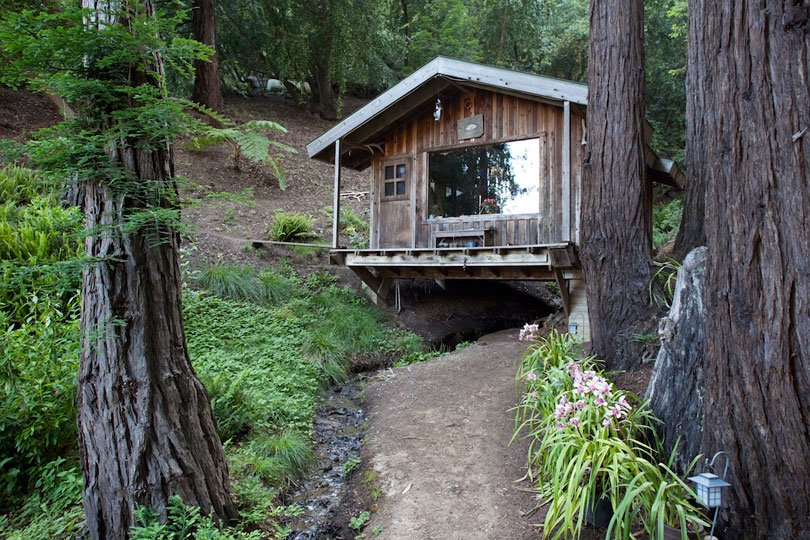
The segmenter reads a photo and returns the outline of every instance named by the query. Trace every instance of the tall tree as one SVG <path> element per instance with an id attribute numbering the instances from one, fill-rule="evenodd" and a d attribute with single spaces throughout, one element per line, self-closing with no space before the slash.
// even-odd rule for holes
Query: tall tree
<path id="1" fill-rule="evenodd" d="M 629 368 L 639 363 L 641 345 L 631 339 L 633 334 L 648 332 L 652 312 L 648 291 L 651 277 L 650 185 L 646 176 L 644 127 L 645 85 L 643 37 L 643 0 L 628 0 L 620 5 L 604 0 L 592 0 L 590 6 L 589 85 L 587 136 L 588 145 L 582 201 L 582 265 L 585 280 L 594 352 L 604 359 L 610 368 Z"/>
<path id="2" fill-rule="evenodd" d="M 12 64 L 3 77 L 63 96 L 76 110 L 76 119 L 62 123 L 50 136 L 29 144 L 32 162 L 53 177 L 85 184 L 86 252 L 89 261 L 83 275 L 81 324 L 83 332 L 77 395 L 80 459 L 85 481 L 82 498 L 91 539 L 126 539 L 138 505 L 150 506 L 165 519 L 171 494 L 225 521 L 237 516 L 230 493 L 228 471 L 207 392 L 196 376 L 187 353 L 181 307 L 181 279 L 178 256 L 178 199 L 173 167 L 172 141 L 193 118 L 182 114 L 182 105 L 168 97 L 162 86 L 164 54 L 188 77 L 193 59 L 203 57 L 207 49 L 191 40 L 170 41 L 178 19 L 157 19 L 151 0 L 83 0 L 84 11 L 70 9 L 52 15 L 24 12 L 4 21 L 3 57 Z"/>
<path id="3" fill-rule="evenodd" d="M 171 141 L 165 137 L 131 135 L 107 140 L 109 166 L 117 168 L 127 181 L 119 186 L 105 178 L 87 185 L 85 202 L 86 226 L 93 232 L 85 241 L 87 257 L 104 261 L 87 269 L 83 275 L 82 300 L 83 351 L 80 360 L 78 395 L 80 453 L 85 482 L 83 501 L 91 539 L 124 539 L 133 523 L 136 505 L 152 506 L 165 520 L 169 495 L 180 495 L 183 500 L 227 521 L 237 515 L 230 493 L 228 471 L 207 392 L 193 370 L 187 350 L 182 318 L 181 281 L 178 253 L 179 236 L 170 223 L 143 219 L 144 214 L 164 218 L 177 211 L 177 188 L 175 184 Z M 83 0 L 84 7 L 94 9 L 90 33 L 103 39 L 109 26 L 113 35 L 121 36 L 120 28 L 133 29 L 155 17 L 151 0 L 99 4 L 97 0 Z M 134 68 L 121 72 L 114 66 L 88 66 L 111 86 L 123 84 L 147 92 L 151 86 L 161 95 L 162 59 L 158 48 L 142 56 Z M 99 115 L 101 131 L 113 136 L 120 118 L 126 118 L 127 102 L 108 104 L 121 110 Z M 123 133 L 130 127 L 123 121 L 119 125 Z"/>
<path id="4" fill-rule="evenodd" d="M 192 0 L 192 18 L 193 36 L 195 40 L 206 45 L 215 51 L 209 60 L 199 59 L 194 62 L 195 70 L 194 88 L 192 94 L 192 100 L 215 111 L 221 111 L 224 107 L 219 81 L 218 59 L 216 51 L 215 36 L 215 8 L 213 0 Z"/>
<path id="5" fill-rule="evenodd" d="M 726 538 L 810 538 L 810 336 L 810 150 L 810 1 L 725 0 L 713 2 L 690 0 L 689 149 L 700 149 L 690 160 L 692 172 L 705 186 L 705 232 L 708 249 L 706 280 L 707 328 L 704 451 L 726 450 L 730 454 L 731 499 Z"/>

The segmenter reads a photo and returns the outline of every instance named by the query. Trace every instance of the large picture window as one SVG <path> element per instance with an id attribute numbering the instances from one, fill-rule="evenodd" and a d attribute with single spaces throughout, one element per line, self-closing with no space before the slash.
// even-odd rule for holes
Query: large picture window
<path id="1" fill-rule="evenodd" d="M 446 151 L 429 153 L 429 213 L 431 217 L 454 217 L 479 214 L 506 214 L 537 213 L 539 209 L 539 139 L 526 140 Z"/>

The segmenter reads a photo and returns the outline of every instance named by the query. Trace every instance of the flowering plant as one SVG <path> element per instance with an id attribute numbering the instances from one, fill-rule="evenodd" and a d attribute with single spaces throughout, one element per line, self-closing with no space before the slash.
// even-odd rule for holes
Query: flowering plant
<path id="1" fill-rule="evenodd" d="M 573 361 L 566 366 L 566 371 L 572 380 L 572 389 L 563 393 L 559 398 L 553 417 L 557 429 L 561 429 L 571 426 L 575 428 L 599 424 L 603 427 L 614 427 L 618 429 L 622 423 L 626 423 L 631 406 L 624 392 L 616 390 L 612 383 L 591 369 L 583 370 L 581 366 Z"/>
<path id="2" fill-rule="evenodd" d="M 539 325 L 526 323 L 520 331 L 518 339 L 522 341 L 537 341 L 539 338 Z"/>
<path id="3" fill-rule="evenodd" d="M 579 537 L 587 513 L 601 499 L 608 498 L 615 513 L 608 534 L 617 539 L 632 538 L 631 528 L 639 518 L 648 532 L 659 531 L 662 522 L 675 519 L 692 524 L 700 522 L 699 510 L 687 502 L 689 492 L 683 489 L 685 485 L 655 458 L 657 449 L 648 445 L 646 441 L 655 440 L 651 425 L 656 419 L 638 397 L 618 389 L 604 375 L 596 358 L 584 358 L 579 352 L 579 343 L 573 336 L 553 332 L 546 338 L 541 338 L 535 325 L 525 325 L 520 338 L 534 342 L 524 355 L 516 376 L 516 388 L 520 394 L 520 402 L 516 408 L 514 441 L 520 434 L 530 439 L 526 476 L 534 482 L 542 505 L 548 503 L 544 526 L 546 535 Z"/>
<path id="4" fill-rule="evenodd" d="M 498 213 L 499 209 L 496 200 L 493 198 L 486 198 L 481 201 L 480 213 L 486 214 L 493 213 Z"/>

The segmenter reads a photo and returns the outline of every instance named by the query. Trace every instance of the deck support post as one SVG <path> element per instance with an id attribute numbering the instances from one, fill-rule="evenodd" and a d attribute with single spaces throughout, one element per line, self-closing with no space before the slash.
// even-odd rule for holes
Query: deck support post
<path id="1" fill-rule="evenodd" d="M 341 168 L 341 153 L 340 146 L 341 142 L 338 138 L 335 142 L 334 173 L 333 220 L 333 232 L 332 245 L 333 249 L 338 249 L 339 235 L 340 194 Z"/>
<path id="2" fill-rule="evenodd" d="M 581 276 L 581 272 L 577 271 L 572 279 L 568 280 L 568 284 L 570 303 L 568 318 L 570 328 L 571 323 L 577 324 L 577 331 L 576 336 L 586 342 L 590 342 L 591 336 L 587 300 L 585 292 L 585 283 Z"/>
<path id="3" fill-rule="evenodd" d="M 380 278 L 366 268 L 361 266 L 350 267 L 354 273 L 359 277 L 368 288 L 368 291 L 372 297 L 372 301 L 377 305 L 390 305 L 389 296 L 391 285 L 394 281 L 390 278 Z"/>
<path id="4" fill-rule="evenodd" d="M 564 277 L 561 270 L 557 267 L 553 267 L 552 270 L 562 301 L 565 314 L 570 317 L 571 312 L 570 309 L 570 298 L 568 285 L 568 281 Z"/>

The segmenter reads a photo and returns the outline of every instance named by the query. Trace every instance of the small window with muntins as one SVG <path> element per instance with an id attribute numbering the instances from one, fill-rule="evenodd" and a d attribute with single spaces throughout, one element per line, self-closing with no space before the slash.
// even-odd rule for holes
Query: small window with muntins
<path id="1" fill-rule="evenodd" d="M 384 167 L 384 185 L 383 196 L 387 198 L 390 197 L 401 198 L 407 195 L 407 188 L 406 184 L 407 178 L 407 167 L 405 163 L 390 165 Z"/>

